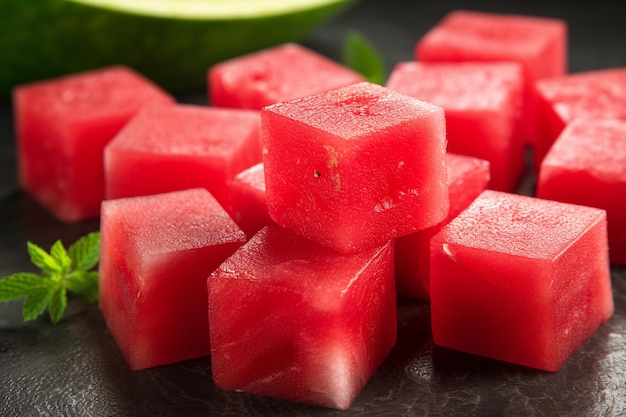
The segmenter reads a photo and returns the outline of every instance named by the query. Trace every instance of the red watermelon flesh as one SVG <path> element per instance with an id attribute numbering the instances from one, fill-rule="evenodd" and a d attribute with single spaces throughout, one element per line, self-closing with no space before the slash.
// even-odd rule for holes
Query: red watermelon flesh
<path id="1" fill-rule="evenodd" d="M 607 69 L 588 71 L 542 80 L 536 83 L 535 89 L 537 97 L 540 130 L 538 134 L 536 150 L 536 170 L 540 167 L 541 162 L 558 136 L 567 124 L 578 118 L 594 119 L 599 118 L 626 118 L 626 68 L 612 68 Z"/>
<path id="2" fill-rule="evenodd" d="M 435 63 L 403 62 L 395 65 L 386 86 L 400 92 L 443 107 L 445 111 L 448 152 L 472 156 L 489 161 L 491 172 L 489 188 L 513 193 L 523 172 L 525 142 L 521 134 L 521 115 L 523 79 L 520 64 L 512 63 Z"/>
<path id="3" fill-rule="evenodd" d="M 525 83 L 524 92 L 524 133 L 529 143 L 535 143 L 536 127 L 536 111 L 533 101 L 532 87 L 536 81 L 545 78 L 563 76 L 567 70 L 567 25 L 565 21 L 558 19 L 516 14 L 491 13 L 478 11 L 457 10 L 449 13 L 417 42 L 414 53 L 415 59 L 424 62 L 459 62 L 463 61 L 498 62 L 516 62 L 522 65 Z"/>
<path id="4" fill-rule="evenodd" d="M 18 178 L 20 186 L 60 220 L 68 223 L 97 218 L 100 212 L 100 205 L 105 196 L 104 169 L 102 161 L 104 147 L 139 110 L 147 106 L 174 104 L 174 98 L 147 79 L 129 68 L 122 66 L 114 66 L 17 86 L 13 92 L 17 144 Z"/>
<path id="5" fill-rule="evenodd" d="M 606 212 L 600 209 L 487 190 L 431 239 L 431 311 L 433 340 L 437 345 L 539 369 L 556 372 L 576 350 L 613 314 L 614 308 L 611 287 L 606 228 Z"/>
<path id="6" fill-rule="evenodd" d="M 211 104 L 215 106 L 255 109 L 259 110 L 264 106 L 322 92 L 328 90 L 363 81 L 365 80 L 360 74 L 307 48 L 297 44 L 288 43 L 225 61 L 210 68 L 208 74 L 208 85 Z"/>
<path id="7" fill-rule="evenodd" d="M 265 227 L 222 264 L 208 279 L 211 352 L 213 380 L 222 389 L 340 409 L 347 409 L 390 351 L 396 340 L 396 305 L 393 271 L 393 245 L 390 241 L 381 247 L 352 254 L 341 254 L 274 225 Z"/>
<path id="8" fill-rule="evenodd" d="M 626 120 L 612 119 L 576 119 L 565 127 L 542 162 L 537 187 L 537 197 L 606 209 L 607 214 L 610 263 L 617 265 L 626 265 Z"/>
<path id="9" fill-rule="evenodd" d="M 352 252 L 380 245 L 391 239 L 435 225 L 446 217 L 449 207 L 445 161 L 445 120 L 442 108 L 399 93 L 384 87 L 364 82 L 300 99 L 268 106 L 261 111 L 265 177 L 268 209 L 271 217 L 276 223 L 310 239 L 344 252 Z"/>
<path id="10" fill-rule="evenodd" d="M 446 157 L 446 161 L 448 176 L 448 188 L 450 203 L 450 209 L 446 218 L 437 225 L 397 239 L 395 243 L 395 254 L 396 286 L 398 294 L 428 301 L 430 297 L 430 239 L 451 220 L 468 207 L 479 194 L 486 189 L 489 179 L 489 162 L 478 158 L 448 153 Z"/>
<path id="11" fill-rule="evenodd" d="M 229 184 L 230 190 L 230 197 L 228 206 L 226 208 L 231 216 L 245 233 L 249 238 L 265 226 L 273 223 L 267 209 L 265 182 L 263 164 L 262 162 L 244 170 L 235 176 Z"/>
<path id="12" fill-rule="evenodd" d="M 245 235 L 209 193 L 203 189 L 192 189 L 170 193 L 105 201 L 102 205 L 100 279 L 100 308 L 108 327 L 125 357 L 131 369 L 137 370 L 180 361 L 210 354 L 209 334 L 207 313 L 208 303 L 206 280 L 210 273 L 245 242 Z"/>
<path id="13" fill-rule="evenodd" d="M 196 105 L 180 104 L 166 108 L 152 108 L 138 114 L 114 139 L 105 149 L 106 182 L 106 196 L 110 199 L 160 193 L 198 187 L 206 188 L 224 206 L 228 200 L 228 182 L 240 171 L 261 161 L 260 126 L 260 115 L 258 111 L 235 109 L 222 109 Z"/>

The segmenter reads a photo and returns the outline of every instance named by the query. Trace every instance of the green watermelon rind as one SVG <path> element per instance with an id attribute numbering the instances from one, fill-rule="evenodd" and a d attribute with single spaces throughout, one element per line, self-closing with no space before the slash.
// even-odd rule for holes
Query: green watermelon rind
<path id="1" fill-rule="evenodd" d="M 90 6 L 66 0 L 1 0 L 0 5 L 0 97 L 9 96 L 16 85 L 115 64 L 127 64 L 172 93 L 206 86 L 206 71 L 216 63 L 240 55 L 287 42 L 297 42 L 319 26 L 344 10 L 357 0 L 336 0 L 313 8 L 251 18 L 190 19 L 179 17 L 161 17 Z"/>

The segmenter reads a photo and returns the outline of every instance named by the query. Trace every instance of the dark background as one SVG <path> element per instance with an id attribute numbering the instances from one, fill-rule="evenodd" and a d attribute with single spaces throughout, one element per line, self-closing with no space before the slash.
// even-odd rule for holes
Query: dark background
<path id="1" fill-rule="evenodd" d="M 626 270 L 614 268 L 612 274 L 616 307 L 615 316 L 588 340 L 557 373 L 547 373 L 434 347 L 430 335 L 427 304 L 400 299 L 398 344 L 350 409 L 343 412 L 221 391 L 213 385 L 210 375 L 210 357 L 142 371 L 130 371 L 107 330 L 97 306 L 71 300 L 65 319 L 55 327 L 46 318 L 23 324 L 20 302 L 0 304 L 0 416 L 403 416 L 626 416 Z M 404 2 L 363 0 L 306 38 L 302 43 L 336 60 L 341 60 L 341 41 L 348 30 L 358 29 L 379 49 L 387 61 L 388 72 L 397 61 L 410 60 L 417 40 L 449 11 L 459 8 L 555 17 L 566 20 L 569 26 L 569 71 L 574 72 L 626 65 L 626 25 L 617 2 L 605 0 L 581 3 L 537 1 L 512 2 L 488 1 L 410 1 Z M 17 188 L 11 102 L 5 100 L 0 103 L 0 276 L 31 269 L 26 252 L 27 239 L 47 248 L 59 237 L 69 244 L 87 232 L 99 228 L 96 221 L 71 226 L 60 224 Z M 177 95 L 181 102 L 206 103 L 206 90 L 201 89 Z M 519 192 L 532 192 L 533 177 L 528 177 Z"/>

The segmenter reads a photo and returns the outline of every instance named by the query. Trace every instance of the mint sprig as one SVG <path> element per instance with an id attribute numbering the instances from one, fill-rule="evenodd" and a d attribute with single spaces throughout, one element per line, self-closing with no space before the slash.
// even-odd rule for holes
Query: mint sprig
<path id="1" fill-rule="evenodd" d="M 11 274 L 0 279 L 0 302 L 5 302 L 18 300 L 25 298 L 23 306 L 23 319 L 27 321 L 36 319 L 48 310 L 52 323 L 56 325 L 61 319 L 66 309 L 69 295 L 94 304 L 98 299 L 98 270 L 91 270 L 98 264 L 100 249 L 100 232 L 92 232 L 80 238 L 66 249 L 61 240 L 57 240 L 51 247 L 49 252 L 31 242 L 27 242 L 27 249 L 32 263 L 42 270 L 39 274 L 26 272 Z"/>
<path id="2" fill-rule="evenodd" d="M 370 41 L 366 37 L 356 30 L 352 30 L 347 33 L 344 39 L 342 52 L 343 56 L 343 63 L 348 67 L 361 74 L 369 82 L 381 85 L 385 83 L 386 79 L 386 63 L 382 56 Z"/>

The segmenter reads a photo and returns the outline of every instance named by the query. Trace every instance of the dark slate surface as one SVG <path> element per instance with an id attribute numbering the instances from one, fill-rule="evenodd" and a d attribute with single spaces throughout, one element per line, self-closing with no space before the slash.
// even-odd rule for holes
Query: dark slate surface
<path id="1" fill-rule="evenodd" d="M 596 332 L 557 373 L 542 372 L 435 347 L 430 336 L 428 305 L 400 298 L 398 344 L 349 410 L 337 411 L 222 391 L 212 384 L 209 357 L 137 372 L 129 370 L 108 331 L 97 307 L 76 301 L 70 302 L 66 318 L 55 327 L 45 319 L 22 323 L 20 302 L 0 304 L 0 416 L 291 416 L 613 416 L 626 415 L 626 269 L 614 269 L 612 275 L 616 308 L 614 317 Z M 348 12 L 311 35 L 304 44 L 336 59 L 340 59 L 340 42 L 347 29 L 359 29 L 382 51 L 391 67 L 397 61 L 411 59 L 413 46 L 419 37 L 448 11 L 457 8 L 465 8 L 560 17 L 568 21 L 570 29 L 570 71 L 577 71 L 626 65 L 626 29 L 613 1 L 585 3 L 527 1 L 521 4 L 494 1 L 386 2 L 364 0 Z M 0 276 L 30 268 L 25 249 L 26 239 L 47 247 L 59 236 L 68 242 L 98 227 L 97 221 L 68 226 L 55 221 L 16 186 L 12 116 L 10 103 L 4 101 L 0 106 Z M 182 102 L 206 103 L 205 90 L 179 96 Z M 528 177 L 519 192 L 532 193 L 533 177 Z"/>

